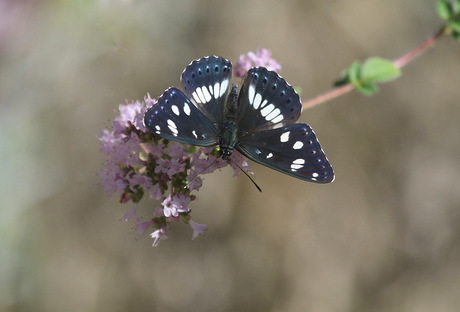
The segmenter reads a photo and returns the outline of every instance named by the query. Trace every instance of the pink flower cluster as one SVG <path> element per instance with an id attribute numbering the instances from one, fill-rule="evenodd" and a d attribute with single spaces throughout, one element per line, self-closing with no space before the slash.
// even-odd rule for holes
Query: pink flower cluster
<path id="1" fill-rule="evenodd" d="M 270 70 L 277 72 L 281 71 L 281 65 L 275 60 L 271 57 L 271 53 L 268 49 L 260 48 L 255 52 L 249 52 L 245 54 L 240 55 L 239 61 L 235 64 L 234 69 L 236 77 L 244 77 L 247 72 L 250 68 L 259 66 L 264 67 Z"/>
<path id="2" fill-rule="evenodd" d="M 239 167 L 248 172 L 251 172 L 245 157 L 235 151 L 232 156 L 232 161 L 228 162 L 220 159 L 218 150 L 212 147 L 200 148 L 174 142 L 168 142 L 147 131 L 143 123 L 144 114 L 147 108 L 157 103 L 154 99 L 146 97 L 143 102 L 136 101 L 119 105 L 119 115 L 113 120 L 113 130 L 103 129 L 99 137 L 101 144 L 101 151 L 106 157 L 104 169 L 99 175 L 100 180 L 105 190 L 109 195 L 119 194 L 121 203 L 133 202 L 134 206 L 122 219 L 126 221 L 134 219 L 136 232 L 140 235 L 152 227 L 154 231 L 149 235 L 154 239 L 153 246 L 157 246 L 161 240 L 166 239 L 168 226 L 173 221 L 182 221 L 188 224 L 193 230 L 192 240 L 207 230 L 206 225 L 199 224 L 191 220 L 191 211 L 188 207 L 189 203 L 197 197 L 190 192 L 199 190 L 202 185 L 202 179 L 196 175 L 210 173 L 229 164 L 234 168 L 235 176 L 241 174 Z M 146 193 L 150 199 L 158 200 L 160 204 L 153 212 L 149 221 L 141 222 L 141 218 L 136 215 L 136 206 Z"/>

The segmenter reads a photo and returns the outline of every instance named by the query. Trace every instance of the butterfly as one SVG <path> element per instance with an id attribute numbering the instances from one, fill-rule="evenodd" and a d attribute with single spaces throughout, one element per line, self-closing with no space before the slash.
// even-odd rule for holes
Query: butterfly
<path id="1" fill-rule="evenodd" d="M 235 149 L 248 158 L 258 163 L 296 178 L 317 183 L 328 183 L 334 181 L 334 172 L 319 143 L 314 132 L 307 124 L 295 123 L 300 116 L 302 108 L 300 97 L 293 88 L 278 74 L 263 67 L 253 67 L 245 74 L 240 92 L 236 85 L 230 86 L 232 75 L 232 63 L 221 57 L 211 56 L 192 61 L 181 74 L 182 91 L 172 86 L 158 98 L 158 102 L 145 112 L 144 123 L 147 129 L 165 139 L 198 146 L 212 146 L 219 145 L 221 158 L 225 160 L 231 159 L 232 151 Z"/>

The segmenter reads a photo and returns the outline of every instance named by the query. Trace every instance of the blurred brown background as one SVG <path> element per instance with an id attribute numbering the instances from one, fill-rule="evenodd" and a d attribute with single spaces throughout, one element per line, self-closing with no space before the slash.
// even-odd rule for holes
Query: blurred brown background
<path id="1" fill-rule="evenodd" d="M 309 123 L 316 132 L 336 172 L 336 181 L 329 185 L 305 183 L 252 163 L 261 195 L 246 177 L 233 178 L 230 168 L 205 176 L 204 186 L 191 206 L 195 221 L 209 225 L 206 235 L 191 242 L 191 230 L 181 223 L 172 226 L 169 239 L 152 249 L 150 237 L 130 234 L 131 225 L 118 220 L 132 207 L 108 199 L 96 177 L 103 164 L 96 135 L 116 116 L 115 109 L 127 99 L 143 99 L 148 91 L 155 98 L 171 85 L 179 86 L 179 75 L 191 60 L 215 53 L 236 62 L 239 54 L 262 47 L 268 48 L 283 67 L 281 73 L 291 84 L 301 87 L 303 100 L 328 90 L 340 72 L 352 62 L 376 55 L 394 60 L 436 31 L 441 23 L 435 12 L 435 1 L 406 0 L 265 1 L 143 1 L 139 0 L 111 1 L 0 1 L 0 311 L 460 311 L 460 105 L 460 44 L 449 37 L 441 40 L 436 47 L 405 67 L 401 79 L 381 86 L 379 93 L 371 98 L 353 93 L 304 112 L 300 120 Z M 138 209 L 146 219 L 157 203 L 145 199 Z"/>

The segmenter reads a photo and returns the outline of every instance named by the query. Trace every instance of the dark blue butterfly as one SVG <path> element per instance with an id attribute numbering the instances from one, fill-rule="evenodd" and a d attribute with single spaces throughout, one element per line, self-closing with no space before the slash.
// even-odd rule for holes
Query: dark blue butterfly
<path id="1" fill-rule="evenodd" d="M 239 93 L 236 84 L 230 89 L 232 74 L 232 62 L 220 57 L 210 56 L 191 62 L 182 73 L 181 80 L 184 92 L 174 87 L 169 88 L 158 99 L 158 103 L 150 108 L 145 114 L 144 119 L 145 126 L 152 132 L 166 139 L 199 146 L 220 146 L 221 157 L 226 160 L 230 158 L 234 149 L 256 162 L 289 175 L 303 180 L 320 183 L 328 183 L 333 181 L 334 173 L 312 129 L 307 124 L 295 124 L 301 113 L 302 106 L 299 95 L 295 91 L 284 79 L 274 72 L 262 67 L 251 68 L 244 78 L 243 84 Z"/>

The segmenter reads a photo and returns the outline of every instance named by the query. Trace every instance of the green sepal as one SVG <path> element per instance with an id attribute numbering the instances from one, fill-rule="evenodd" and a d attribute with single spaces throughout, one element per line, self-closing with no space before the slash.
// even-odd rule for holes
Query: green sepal
<path id="1" fill-rule="evenodd" d="M 133 192 L 130 194 L 131 198 L 134 203 L 139 203 L 142 198 L 143 198 L 144 192 L 143 188 L 139 185 L 137 185 L 133 188 L 135 188 L 135 192 Z"/>
<path id="2" fill-rule="evenodd" d="M 195 153 L 197 149 L 197 146 L 193 145 L 188 145 L 190 146 L 188 150 L 184 150 L 185 153 Z"/>
<path id="3" fill-rule="evenodd" d="M 371 95 L 377 92 L 379 89 L 377 85 L 372 83 L 367 83 L 369 84 L 362 84 L 358 86 L 355 86 L 358 91 L 365 95 Z"/>

